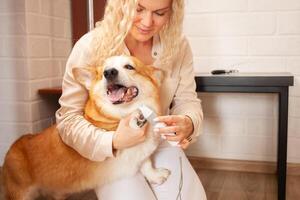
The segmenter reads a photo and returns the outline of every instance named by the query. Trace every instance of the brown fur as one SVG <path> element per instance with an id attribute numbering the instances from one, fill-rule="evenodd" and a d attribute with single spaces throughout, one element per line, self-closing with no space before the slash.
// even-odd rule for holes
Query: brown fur
<path id="1" fill-rule="evenodd" d="M 111 131 L 116 130 L 120 120 L 119 118 L 115 118 L 109 115 L 105 114 L 98 110 L 93 100 L 88 100 L 88 101 L 85 107 L 85 118 L 89 120 L 94 126 L 105 128 L 103 129 Z"/>
<path id="2" fill-rule="evenodd" d="M 31 186 L 33 190 L 38 186 L 46 185 L 50 192 L 62 189 L 63 187 L 65 191 L 72 191 L 74 187 L 80 188 L 80 185 L 76 185 L 76 183 L 80 184 L 84 179 L 88 179 L 91 175 L 96 166 L 96 162 L 93 162 L 79 155 L 76 151 L 64 144 L 59 135 L 55 125 L 53 125 L 42 132 L 42 133 L 34 135 L 24 135 L 13 144 L 6 156 L 3 172 L 5 184 L 6 198 L 9 199 L 23 199 L 28 189 L 28 186 Z"/>
<path id="3" fill-rule="evenodd" d="M 95 186 L 93 181 L 90 181 L 96 172 L 99 162 L 93 162 L 83 157 L 73 149 L 63 143 L 58 132 L 55 124 L 40 133 L 36 134 L 28 134 L 21 137 L 14 143 L 6 154 L 3 170 L 3 174 L 5 197 L 8 200 L 25 200 L 34 199 L 38 189 L 44 189 L 58 199 L 64 198 L 64 195 L 75 191 L 79 192 L 83 190 L 91 189 Z M 85 118 L 95 125 L 107 130 L 115 130 L 118 125 L 120 118 L 112 117 L 107 113 L 103 113 L 101 109 L 96 106 L 93 98 L 93 94 L 90 94 L 90 98 L 87 103 L 85 109 Z M 143 75 L 149 79 L 152 79 L 150 75 L 153 71 L 144 68 Z M 159 106 L 158 91 L 158 87 L 157 91 L 153 91 L 155 101 Z M 95 81 L 99 81 L 99 72 Z M 138 66 L 142 67 L 142 64 L 139 62 Z"/>

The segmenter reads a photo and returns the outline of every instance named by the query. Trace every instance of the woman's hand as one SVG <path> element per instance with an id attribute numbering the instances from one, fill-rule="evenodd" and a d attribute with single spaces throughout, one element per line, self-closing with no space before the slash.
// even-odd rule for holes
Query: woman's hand
<path id="1" fill-rule="evenodd" d="M 155 121 L 160 122 L 164 122 L 167 126 L 167 127 L 156 129 L 154 129 L 155 132 L 165 136 L 167 140 L 172 141 L 179 141 L 179 146 L 180 144 L 181 148 L 185 149 L 189 146 L 190 142 L 190 137 L 193 132 L 194 129 L 192 120 L 188 116 L 184 115 L 169 115 L 165 116 L 160 116 L 156 118 L 155 117 Z M 175 133 L 175 135 L 165 135 L 169 133 Z"/>
<path id="2" fill-rule="evenodd" d="M 118 150 L 119 150 L 133 146 L 144 141 L 146 137 L 147 123 L 142 127 L 140 128 L 134 128 L 130 127 L 130 120 L 134 117 L 136 117 L 136 114 L 134 113 L 130 115 L 122 119 L 121 119 L 113 138 L 113 149 Z"/>

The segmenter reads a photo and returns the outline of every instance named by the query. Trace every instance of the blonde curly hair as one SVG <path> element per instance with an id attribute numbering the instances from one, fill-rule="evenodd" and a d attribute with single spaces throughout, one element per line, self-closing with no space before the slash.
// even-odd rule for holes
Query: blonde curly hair
<path id="1" fill-rule="evenodd" d="M 133 20 L 134 19 L 138 3 L 138 0 L 108 0 L 106 6 L 103 20 L 97 22 L 96 27 L 93 31 L 95 32 L 94 37 L 92 42 L 94 55 L 92 56 L 93 60 L 91 61 L 94 66 L 102 66 L 105 59 L 111 56 L 115 55 L 119 55 L 124 53 L 124 40 L 131 28 Z M 160 31 L 159 34 L 162 47 L 162 52 L 159 59 L 162 67 L 166 69 L 171 64 L 173 56 L 175 56 L 179 50 L 179 44 L 173 41 L 179 41 L 182 34 L 182 25 L 184 13 L 184 0 L 172 0 L 171 13 L 169 21 Z"/>

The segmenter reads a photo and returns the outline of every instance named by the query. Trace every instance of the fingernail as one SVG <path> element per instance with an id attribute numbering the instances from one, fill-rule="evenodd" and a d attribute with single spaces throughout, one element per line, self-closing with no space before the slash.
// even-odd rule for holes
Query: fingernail
<path id="1" fill-rule="evenodd" d="M 158 131 L 159 133 L 159 129 L 158 128 L 154 128 L 153 131 L 157 133 Z"/>
<path id="2" fill-rule="evenodd" d="M 153 120 L 154 122 L 158 122 L 160 120 L 158 118 L 154 118 Z"/>
<path id="3" fill-rule="evenodd" d="M 166 139 L 166 136 L 165 135 L 161 135 L 162 138 L 165 139 Z"/>

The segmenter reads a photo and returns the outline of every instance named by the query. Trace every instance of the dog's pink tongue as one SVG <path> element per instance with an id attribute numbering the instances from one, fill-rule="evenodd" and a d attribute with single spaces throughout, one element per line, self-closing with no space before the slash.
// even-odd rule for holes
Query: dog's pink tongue
<path id="1" fill-rule="evenodd" d="M 126 90 L 125 88 L 119 88 L 121 89 L 113 90 L 111 91 L 108 96 L 110 101 L 115 102 L 116 102 L 122 99 Z"/>

